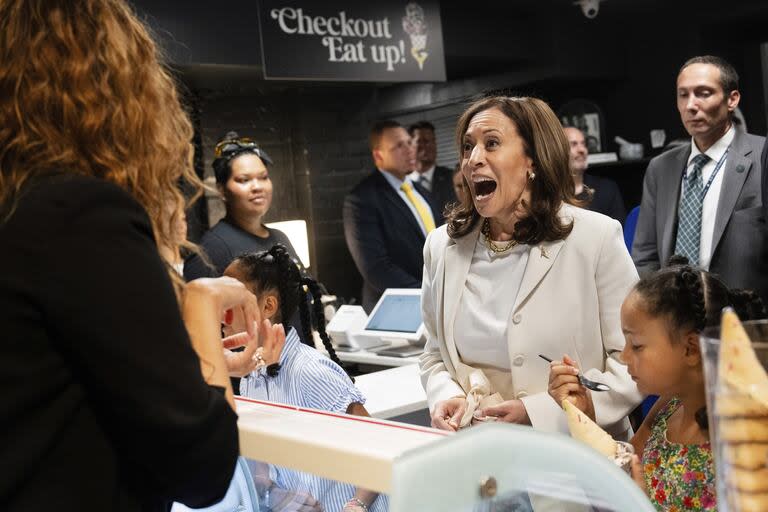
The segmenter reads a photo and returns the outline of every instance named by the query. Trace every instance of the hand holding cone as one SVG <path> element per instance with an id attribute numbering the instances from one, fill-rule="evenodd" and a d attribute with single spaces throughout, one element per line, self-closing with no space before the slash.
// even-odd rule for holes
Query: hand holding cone
<path id="1" fill-rule="evenodd" d="M 612 437 L 578 408 L 567 400 L 563 400 L 562 405 L 566 413 L 568 424 L 572 437 L 581 441 L 610 458 L 614 458 L 617 454 L 618 444 Z"/>

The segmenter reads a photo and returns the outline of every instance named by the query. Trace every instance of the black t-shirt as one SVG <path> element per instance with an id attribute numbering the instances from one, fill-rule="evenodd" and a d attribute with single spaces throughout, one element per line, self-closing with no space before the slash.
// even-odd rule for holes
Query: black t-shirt
<path id="1" fill-rule="evenodd" d="M 281 243 L 286 246 L 292 257 L 296 259 L 295 251 L 286 235 L 281 231 L 268 228 L 269 235 L 265 237 L 256 236 L 240 228 L 228 218 L 224 218 L 203 235 L 200 245 L 215 268 L 210 268 L 199 256 L 193 255 L 185 262 L 184 271 L 184 276 L 187 281 L 203 277 L 220 277 L 228 265 L 238 256 L 244 253 L 258 252 L 271 249 L 274 244 Z"/>
<path id="2" fill-rule="evenodd" d="M 240 228 L 230 219 L 225 217 L 203 235 L 200 245 L 210 260 L 214 268 L 207 265 L 198 255 L 194 254 L 185 262 L 184 271 L 184 276 L 187 281 L 204 277 L 220 277 L 229 264 L 237 257 L 242 254 L 270 250 L 277 242 L 285 245 L 294 260 L 299 261 L 294 249 L 286 235 L 280 230 L 267 228 L 269 235 L 265 237 L 259 237 Z M 289 319 L 288 324 L 294 327 L 300 334 L 301 341 L 306 342 L 301 322 L 300 312 L 296 311 L 294 315 Z M 239 394 L 239 378 L 232 378 L 232 384 L 235 394 Z"/>

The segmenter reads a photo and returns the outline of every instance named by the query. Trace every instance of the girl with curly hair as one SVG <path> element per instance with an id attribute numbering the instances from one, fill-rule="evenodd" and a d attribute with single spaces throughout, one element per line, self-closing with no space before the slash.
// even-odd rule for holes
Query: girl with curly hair
<path id="1" fill-rule="evenodd" d="M 670 260 L 671 267 L 645 277 L 638 282 L 623 303 L 621 311 L 622 326 L 626 341 L 621 357 L 642 394 L 660 396 L 631 441 L 638 456 L 633 465 L 633 476 L 659 511 L 686 510 L 712 511 L 716 509 L 714 468 L 708 430 L 702 357 L 699 346 L 699 333 L 706 327 L 719 325 L 721 310 L 727 306 L 732 306 L 743 320 L 763 318 L 766 312 L 763 303 L 754 292 L 728 289 L 724 283 L 712 274 L 688 265 L 686 258 L 675 256 Z M 563 361 L 552 362 L 549 392 L 558 404 L 567 399 L 594 418 L 591 392 L 578 383 L 575 362 L 566 356 Z"/>

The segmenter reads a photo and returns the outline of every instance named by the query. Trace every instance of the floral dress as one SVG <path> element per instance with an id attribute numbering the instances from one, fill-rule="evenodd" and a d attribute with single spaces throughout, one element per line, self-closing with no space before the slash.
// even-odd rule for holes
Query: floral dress
<path id="1" fill-rule="evenodd" d="M 676 411 L 680 404 L 678 398 L 673 398 L 665 407 L 660 410 L 651 429 L 651 434 L 644 448 L 642 460 L 646 485 L 652 502 L 657 510 L 664 512 L 703 511 L 716 511 L 714 464 L 710 443 L 698 444 L 680 444 L 670 443 L 667 438 L 667 420 Z"/>

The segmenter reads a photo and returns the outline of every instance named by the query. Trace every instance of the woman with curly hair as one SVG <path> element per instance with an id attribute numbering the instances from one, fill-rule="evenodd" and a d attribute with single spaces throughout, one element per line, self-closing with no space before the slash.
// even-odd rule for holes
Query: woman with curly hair
<path id="1" fill-rule="evenodd" d="M 185 205 L 177 185 L 180 180 L 201 187 L 192 169 L 192 127 L 181 106 L 172 79 L 160 63 L 154 42 L 129 8 L 121 0 L 1 0 L 0 7 L 0 264 L 5 270 L 0 278 L 0 380 L 2 384 L 0 442 L 0 510 L 11 511 L 64 510 L 164 510 L 172 500 L 199 507 L 220 500 L 229 485 L 238 451 L 236 420 L 220 331 L 221 315 L 231 310 L 245 317 L 251 347 L 261 337 L 263 359 L 269 363 L 280 355 L 280 330 L 260 321 L 255 297 L 234 279 L 202 280 L 185 286 L 159 255 L 158 245 L 175 250 L 179 243 L 174 229 Z"/>

